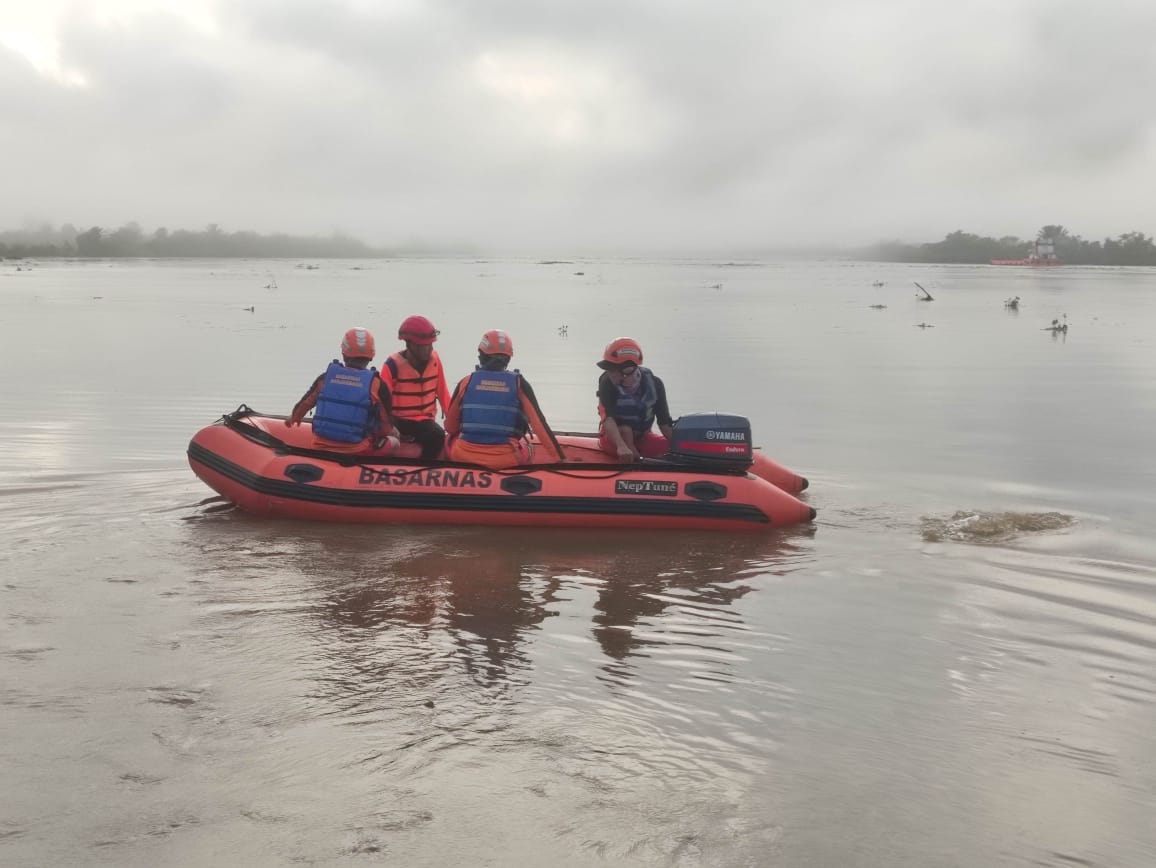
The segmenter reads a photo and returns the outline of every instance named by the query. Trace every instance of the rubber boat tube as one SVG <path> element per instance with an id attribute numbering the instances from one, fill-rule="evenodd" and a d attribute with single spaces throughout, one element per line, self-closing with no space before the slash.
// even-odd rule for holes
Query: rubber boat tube
<path id="1" fill-rule="evenodd" d="M 757 531 L 814 520 L 815 509 L 753 472 L 703 468 L 651 459 L 628 465 L 617 464 L 585 441 L 597 442 L 593 435 L 560 435 L 567 461 L 559 464 L 532 465 L 495 471 L 474 465 L 421 461 L 411 456 L 371 458 L 315 450 L 309 424 L 287 429 L 283 417 L 261 415 L 244 406 L 198 432 L 188 446 L 188 460 L 195 474 L 215 491 L 245 511 L 259 516 L 347 522 L 497 525 L 566 527 L 712 529 L 731 531 Z"/>

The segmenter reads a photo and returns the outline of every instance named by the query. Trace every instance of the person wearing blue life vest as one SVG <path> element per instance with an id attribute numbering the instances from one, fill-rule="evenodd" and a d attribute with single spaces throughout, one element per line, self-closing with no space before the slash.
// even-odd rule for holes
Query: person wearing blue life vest
<path id="1" fill-rule="evenodd" d="M 312 422 L 315 447 L 326 451 L 372 454 L 393 454 L 398 444 L 386 411 L 388 393 L 376 369 L 368 366 L 375 354 L 375 342 L 372 334 L 366 328 L 354 327 L 345 332 L 341 345 L 342 361 L 333 360 L 324 373 L 317 377 L 310 389 L 294 407 L 284 425 L 289 426 L 300 425 L 310 410 L 315 410 Z"/>
<path id="2" fill-rule="evenodd" d="M 478 365 L 474 372 L 463 378 L 454 390 L 445 419 L 445 429 L 451 438 L 448 451 L 452 461 L 479 464 L 495 470 L 532 463 L 534 448 L 526 437 L 532 430 L 547 462 L 563 461 L 561 449 L 541 411 L 532 388 L 518 370 L 506 370 L 513 354 L 512 340 L 506 332 L 492 329 L 484 334 L 478 346 Z"/>
<path id="3" fill-rule="evenodd" d="M 624 462 L 632 462 L 644 457 L 660 457 L 668 451 L 673 434 L 673 420 L 669 409 L 665 385 L 649 368 L 642 366 L 643 358 L 641 347 L 634 338 L 623 337 L 612 340 L 605 348 L 602 359 L 595 364 L 604 371 L 599 378 L 597 389 L 600 430 L 599 447 L 606 453 Z M 653 432 L 656 424 L 660 433 Z"/>

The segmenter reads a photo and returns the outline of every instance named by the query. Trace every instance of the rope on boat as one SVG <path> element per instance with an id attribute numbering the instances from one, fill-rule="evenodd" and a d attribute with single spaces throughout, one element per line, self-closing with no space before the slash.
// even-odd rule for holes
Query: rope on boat
<path id="1" fill-rule="evenodd" d="M 703 468 L 657 459 L 645 458 L 629 464 L 611 464 L 589 465 L 578 462 L 560 462 L 520 466 L 495 470 L 482 465 L 453 461 L 428 461 L 413 469 L 393 471 L 405 477 L 419 474 L 432 467 L 467 467 L 489 472 L 505 477 L 514 477 L 527 475 L 543 470 L 570 478 L 590 478 L 600 471 L 605 471 L 603 478 L 612 478 L 643 468 L 675 472 L 700 473 L 707 472 L 724 475 L 745 475 L 747 471 L 729 468 Z M 376 471 L 405 462 L 410 465 L 415 459 L 399 459 L 387 455 L 367 462 L 364 457 L 291 445 L 248 420 L 251 416 L 278 418 L 259 413 L 242 402 L 237 409 L 222 416 L 218 421 L 238 433 L 279 453 L 296 455 L 334 462 L 343 466 Z M 593 447 L 581 446 L 567 446 L 571 448 L 599 451 Z M 593 436 L 588 434 L 575 434 L 566 431 L 561 436 Z"/>

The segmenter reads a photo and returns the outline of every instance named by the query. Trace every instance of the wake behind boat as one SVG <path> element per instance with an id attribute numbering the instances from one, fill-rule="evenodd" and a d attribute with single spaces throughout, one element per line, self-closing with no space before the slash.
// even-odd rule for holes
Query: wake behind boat
<path id="1" fill-rule="evenodd" d="M 282 416 L 263 415 L 244 406 L 198 432 L 187 447 L 190 467 L 207 485 L 242 509 L 260 516 L 351 522 L 625 528 L 664 528 L 754 531 L 814 520 L 815 510 L 792 495 L 805 489 L 808 481 L 752 449 L 748 421 L 738 416 L 699 414 L 679 418 L 669 456 L 622 465 L 600 450 L 594 434 L 558 434 L 565 461 L 495 470 L 452 462 L 422 462 L 415 444 L 402 444 L 401 454 L 382 458 L 317 451 L 309 423 L 288 429 Z"/>

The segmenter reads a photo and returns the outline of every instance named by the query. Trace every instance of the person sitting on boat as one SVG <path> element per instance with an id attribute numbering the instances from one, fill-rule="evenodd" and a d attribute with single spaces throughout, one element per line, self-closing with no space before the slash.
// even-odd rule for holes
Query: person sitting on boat
<path id="1" fill-rule="evenodd" d="M 415 315 L 405 319 L 399 328 L 398 338 L 405 341 L 405 349 L 390 355 L 380 373 L 388 391 L 387 409 L 394 426 L 400 434 L 413 439 L 421 446 L 421 460 L 434 460 L 440 457 L 444 448 L 445 432 L 436 420 L 439 404 L 444 415 L 449 403 L 449 392 L 439 355 L 432 346 L 440 333 L 425 316 Z"/>
<path id="2" fill-rule="evenodd" d="M 507 370 L 513 351 L 512 340 L 505 331 L 491 329 L 483 335 L 478 346 L 478 367 L 457 384 L 446 413 L 445 428 L 450 437 L 448 452 L 452 461 L 480 464 L 495 470 L 530 463 L 534 451 L 526 436 L 529 431 L 533 432 L 547 458 L 555 463 L 563 460 L 561 449 L 543 415 L 531 386 L 518 370 Z"/>
<path id="3" fill-rule="evenodd" d="M 596 364 L 603 370 L 598 382 L 599 413 L 601 422 L 599 445 L 604 452 L 627 462 L 644 457 L 659 457 L 668 451 L 673 432 L 673 423 L 663 382 L 648 368 L 641 366 L 643 355 L 639 345 L 633 338 L 623 337 L 611 341 L 605 348 L 602 360 Z M 661 435 L 652 431 L 656 422 Z"/>
<path id="4" fill-rule="evenodd" d="M 309 390 L 294 407 L 284 425 L 291 426 L 300 425 L 307 413 L 316 407 L 312 424 L 315 447 L 335 452 L 389 454 L 398 446 L 397 438 L 386 436 L 393 433 L 386 410 L 387 390 L 376 369 L 368 366 L 375 354 L 375 340 L 366 328 L 354 327 L 345 332 L 341 345 L 342 361 L 333 360 L 324 373 L 318 376 Z"/>

